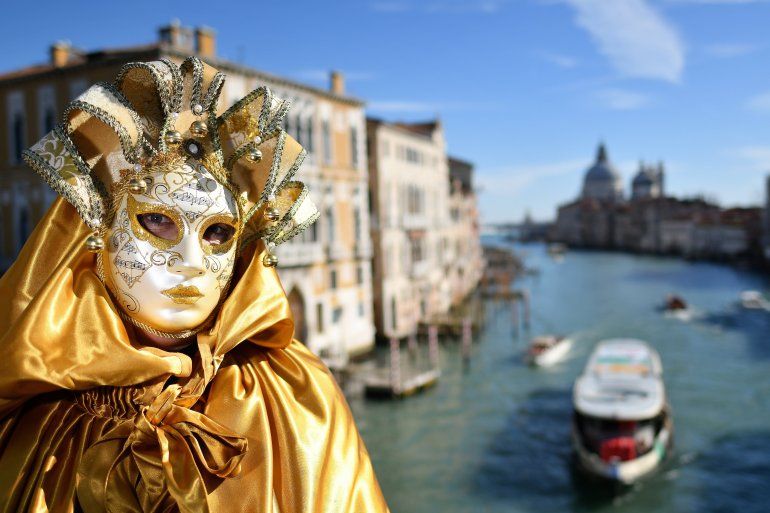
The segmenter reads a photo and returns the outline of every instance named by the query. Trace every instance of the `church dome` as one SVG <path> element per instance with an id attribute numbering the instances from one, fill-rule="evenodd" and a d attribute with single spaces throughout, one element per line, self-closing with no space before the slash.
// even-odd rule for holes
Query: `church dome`
<path id="1" fill-rule="evenodd" d="M 652 185 L 656 182 L 648 169 L 644 168 L 639 171 L 634 178 L 632 184 L 634 186 L 644 186 Z"/>
<path id="2" fill-rule="evenodd" d="M 622 184 L 620 174 L 608 159 L 607 152 L 604 144 L 600 144 L 598 149 L 595 163 L 587 170 L 584 181 L 583 190 L 583 197 L 605 200 L 614 200 L 622 198 Z"/>

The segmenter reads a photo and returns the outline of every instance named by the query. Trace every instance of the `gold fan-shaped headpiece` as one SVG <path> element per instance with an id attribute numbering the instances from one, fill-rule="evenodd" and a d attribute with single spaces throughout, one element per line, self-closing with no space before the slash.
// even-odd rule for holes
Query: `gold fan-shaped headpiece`
<path id="1" fill-rule="evenodd" d="M 241 222 L 240 247 L 263 238 L 269 252 L 264 260 L 267 266 L 276 263 L 269 249 L 295 236 L 317 219 L 318 213 L 304 184 L 292 179 L 307 154 L 303 148 L 281 128 L 290 103 L 276 98 L 266 86 L 254 90 L 221 114 L 217 116 L 217 102 L 225 80 L 224 74 L 191 56 L 179 66 L 168 60 L 125 64 L 113 84 L 97 83 L 69 104 L 60 124 L 24 153 L 24 160 L 76 208 L 85 223 L 96 232 L 91 242 L 98 246 L 121 190 L 142 188 L 147 170 L 188 158 L 195 158 L 207 168 L 217 181 L 232 192 L 237 199 Z"/>

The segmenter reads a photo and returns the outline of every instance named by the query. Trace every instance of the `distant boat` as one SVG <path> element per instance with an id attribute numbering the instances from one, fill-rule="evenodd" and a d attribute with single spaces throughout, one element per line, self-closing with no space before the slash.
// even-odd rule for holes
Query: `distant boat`
<path id="1" fill-rule="evenodd" d="M 537 366 L 550 366 L 562 360 L 570 350 L 572 344 L 572 340 L 564 336 L 545 335 L 533 338 L 531 341 L 524 359 L 530 364 Z"/>
<path id="2" fill-rule="evenodd" d="M 753 290 L 747 290 L 740 293 L 740 301 L 742 306 L 747 309 L 755 309 L 770 310 L 770 304 L 759 291 Z"/>
<path id="3" fill-rule="evenodd" d="M 563 255 L 567 250 L 567 246 L 562 243 L 550 243 L 547 249 L 549 254 L 552 256 L 556 256 Z"/>
<path id="4" fill-rule="evenodd" d="M 573 448 L 581 467 L 590 474 L 620 484 L 628 485 L 653 472 L 666 457 L 672 442 L 672 422 L 662 377 L 662 367 L 658 353 L 645 342 L 633 339 L 613 339 L 599 343 L 591 355 L 583 373 L 575 383 L 573 393 L 574 412 L 573 423 Z"/>
<path id="5" fill-rule="evenodd" d="M 688 307 L 687 303 L 681 296 L 674 294 L 670 294 L 666 297 L 665 306 L 666 311 L 673 311 L 686 310 Z"/>

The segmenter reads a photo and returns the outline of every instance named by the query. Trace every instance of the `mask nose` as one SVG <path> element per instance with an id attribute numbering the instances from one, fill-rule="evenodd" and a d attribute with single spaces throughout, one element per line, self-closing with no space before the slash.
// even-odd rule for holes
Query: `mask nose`
<path id="1" fill-rule="evenodd" d="M 175 259 L 170 267 L 170 271 L 174 273 L 180 274 L 188 278 L 202 276 L 206 270 L 204 263 L 204 253 L 195 235 L 185 235 L 182 241 L 180 251 L 181 258 Z"/>

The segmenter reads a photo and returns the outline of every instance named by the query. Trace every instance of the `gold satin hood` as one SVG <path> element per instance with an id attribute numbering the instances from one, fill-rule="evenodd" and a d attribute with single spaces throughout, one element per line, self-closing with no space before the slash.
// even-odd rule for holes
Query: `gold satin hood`
<path id="1" fill-rule="evenodd" d="M 293 323 L 285 294 L 274 269 L 266 267 L 261 260 L 267 244 L 280 242 L 315 217 L 314 208 L 303 206 L 304 188 L 290 184 L 297 158 L 287 164 L 278 154 L 266 169 L 286 170 L 282 178 L 258 180 L 257 176 L 242 172 L 240 190 L 259 191 L 242 195 L 244 211 L 256 220 L 269 195 L 264 190 L 291 187 L 283 198 L 279 228 L 252 223 L 252 241 L 242 244 L 229 292 L 208 327 L 196 335 L 192 350 L 169 352 L 141 345 L 133 326 L 124 322 L 97 272 L 96 256 L 84 248 L 104 205 L 99 187 L 82 189 L 56 201 L 23 248 L 19 257 L 0 282 L 0 512 L 160 513 L 173 510 L 188 513 L 231 512 L 290 513 L 387 512 L 367 454 L 341 392 L 325 366 L 299 342 L 293 339 Z M 69 175 L 57 184 L 61 193 L 65 182 L 77 189 L 88 177 Z M 274 148 L 289 140 L 278 133 Z M 251 129 L 245 117 L 235 125 Z M 83 202 L 72 201 L 82 191 Z M 257 97 L 246 98 L 241 108 Z"/>

